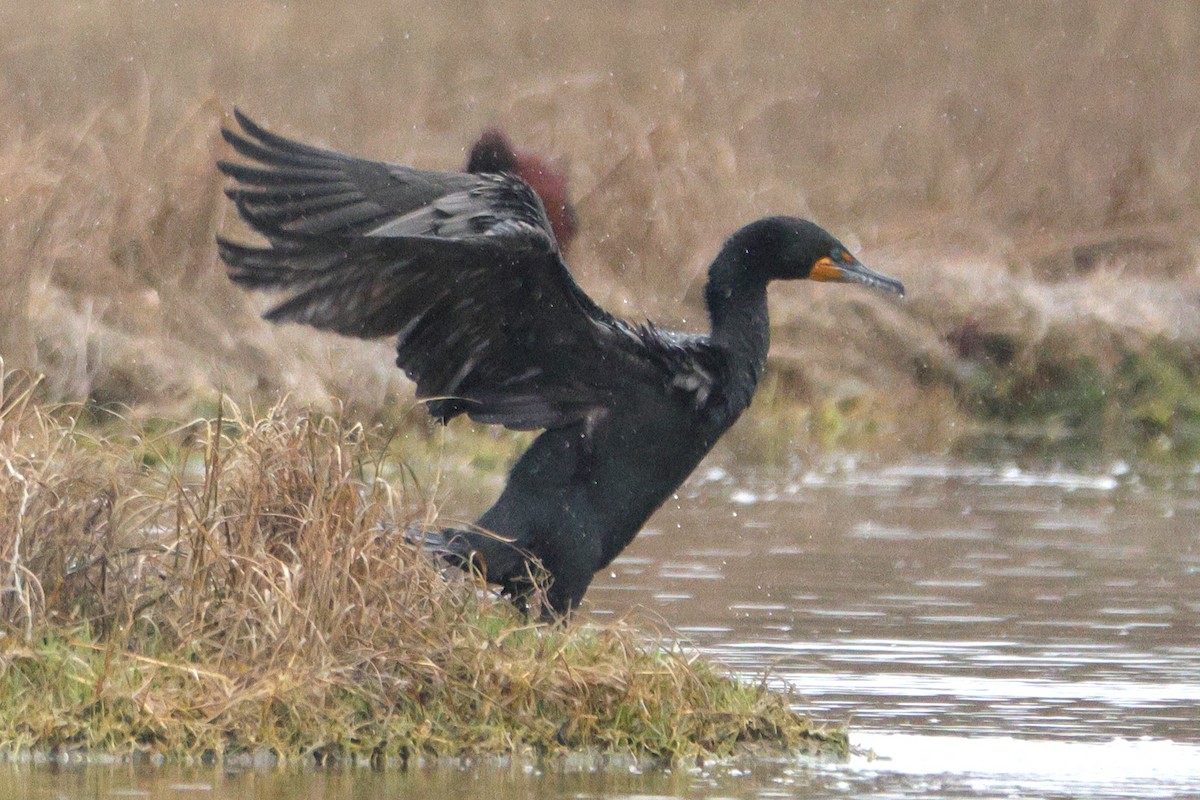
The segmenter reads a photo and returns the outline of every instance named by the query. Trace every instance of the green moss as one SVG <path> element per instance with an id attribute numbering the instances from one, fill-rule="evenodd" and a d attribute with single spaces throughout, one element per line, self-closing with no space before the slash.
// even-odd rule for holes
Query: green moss
<path id="1" fill-rule="evenodd" d="M 543 753 L 588 748 L 662 757 L 733 753 L 744 744 L 765 743 L 810 752 L 845 755 L 848 747 L 845 731 L 817 729 L 789 708 L 789 697 L 734 680 L 707 663 L 674 649 L 633 645 L 626 634 L 585 626 L 560 630 L 517 628 L 511 618 L 488 617 L 476 631 L 499 630 L 499 635 L 481 637 L 497 649 L 488 662 L 493 674 L 482 674 L 466 666 L 447 672 L 442 684 L 414 684 L 381 704 L 377 686 L 319 678 L 300 665 L 255 675 L 254 665 L 209 665 L 149 637 L 95 641 L 84 628 L 41 633 L 33 643 L 15 645 L 10 637 L 0 657 L 0 747 L 7 749 L 78 749 L 108 753 L 159 752 L 176 758 L 214 753 L 229 756 L 265 748 L 290 761 L 318 751 L 356 759 L 459 755 L 470 753 Z M 225 697 L 214 703 L 215 686 Z M 570 681 L 569 692 L 555 684 Z"/>
<path id="2" fill-rule="evenodd" d="M 1012 361 L 1002 367 L 995 362 L 977 371 L 968 392 L 968 406 L 982 416 L 1010 423 L 1038 422 L 1044 424 L 1060 424 L 1073 428 L 1086 427 L 1102 417 L 1106 396 L 1104 377 L 1094 360 L 1089 357 L 1057 352 L 1054 348 L 1044 347 L 1031 358 L 1018 364 Z"/>
<path id="3" fill-rule="evenodd" d="M 1113 392 L 1119 403 L 1123 422 L 1138 441 L 1174 451 L 1182 456 L 1193 457 L 1200 452 L 1200 354 L 1168 340 L 1156 340 L 1140 351 L 1128 351 L 1121 359 L 1115 371 Z"/>
<path id="4" fill-rule="evenodd" d="M 982 419 L 1007 425 L 1011 432 L 1027 437 L 1076 442 L 1098 450 L 1156 452 L 1191 458 L 1200 452 L 1200 355 L 1178 344 L 1159 339 L 1139 348 L 1125 348 L 1111 369 L 1102 368 L 1093 357 L 1043 345 L 1029 357 L 1002 362 L 988 361 L 979 365 L 963 398 L 966 408 Z"/>

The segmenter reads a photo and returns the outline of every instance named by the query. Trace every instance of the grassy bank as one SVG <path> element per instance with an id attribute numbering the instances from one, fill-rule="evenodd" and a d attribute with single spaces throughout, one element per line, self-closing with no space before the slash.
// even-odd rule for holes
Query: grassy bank
<path id="1" fill-rule="evenodd" d="M 789 708 L 789 697 L 734 680 L 703 659 L 624 625 L 573 624 L 562 629 L 533 625 L 464 577 L 444 574 L 394 531 L 435 513 L 382 432 L 277 408 L 257 416 L 228 409 L 221 416 L 153 430 L 121 421 L 82 425 L 77 411 L 37 407 L 10 377 L 0 404 L 0 749 L 160 753 L 172 757 L 214 757 L 268 751 L 285 760 L 368 760 L 403 763 L 415 758 L 487 753 L 537 755 L 585 748 L 659 757 L 727 754 L 750 742 L 835 755 L 846 751 L 845 733 L 815 728 Z"/>

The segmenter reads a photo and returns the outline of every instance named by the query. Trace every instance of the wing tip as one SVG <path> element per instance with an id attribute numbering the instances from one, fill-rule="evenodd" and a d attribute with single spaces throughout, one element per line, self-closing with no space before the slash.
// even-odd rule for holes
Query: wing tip
<path id="1" fill-rule="evenodd" d="M 239 107 L 235 105 L 233 109 L 234 118 L 243 131 L 256 138 L 260 138 L 258 134 L 265 131 L 262 127 L 253 120 Z"/>

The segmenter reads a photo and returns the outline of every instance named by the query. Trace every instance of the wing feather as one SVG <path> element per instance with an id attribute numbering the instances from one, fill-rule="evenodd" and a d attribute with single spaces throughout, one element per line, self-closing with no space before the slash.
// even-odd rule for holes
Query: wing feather
<path id="1" fill-rule="evenodd" d="M 476 420 L 525 430 L 569 425 L 619 401 L 638 383 L 670 385 L 669 360 L 648 351 L 649 338 L 603 311 L 579 288 L 567 271 L 540 200 L 528 185 L 512 174 L 473 175 L 427 171 L 352 157 L 297 142 L 270 132 L 236 111 L 241 131 L 222 132 L 235 151 L 252 163 L 219 162 L 219 168 L 236 183 L 227 190 L 243 219 L 269 242 L 262 248 L 219 239 L 219 252 L 233 281 L 247 288 L 282 290 L 287 296 L 264 316 L 274 322 L 295 322 L 358 337 L 397 336 L 397 364 L 417 383 L 417 396 L 427 399 L 430 413 L 443 420 L 465 412 Z"/>

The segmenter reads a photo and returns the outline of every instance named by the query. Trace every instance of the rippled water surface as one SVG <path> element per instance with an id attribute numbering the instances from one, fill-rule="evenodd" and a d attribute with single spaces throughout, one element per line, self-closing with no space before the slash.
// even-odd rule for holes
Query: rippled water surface
<path id="1" fill-rule="evenodd" d="M 873 752 L 836 765 L 767 762 L 665 773 L 540 774 L 529 770 L 437 771 L 422 774 L 238 775 L 89 770 L 26 774 L 35 796 L 216 795 L 270 797 L 857 797 L 1200 797 L 1200 476 L 1194 473 L 1149 485 L 1120 465 L 1087 474 L 918 463 L 879 469 L 844 463 L 806 472 L 728 474 L 716 468 L 692 481 L 605 575 L 599 576 L 589 596 L 594 616 L 632 613 L 637 620 L 661 622 L 740 673 L 794 688 L 799 706 L 819 720 L 849 723 L 854 743 Z"/>
<path id="2" fill-rule="evenodd" d="M 773 679 L 795 685 L 816 717 L 854 722 L 854 727 L 934 735 L 1005 735 L 1066 740 L 1155 737 L 1200 744 L 1200 493 L 1195 475 L 1152 489 L 1118 468 L 1098 475 L 909 464 L 902 467 L 739 478 L 713 470 L 634 547 L 597 586 L 592 601 L 609 610 L 642 603 L 726 663 L 753 674 L 769 666 Z"/>
<path id="3" fill-rule="evenodd" d="M 656 521 L 658 528 L 617 563 L 592 596 L 597 605 L 615 610 L 636 602 L 652 608 L 700 647 L 748 675 L 768 672 L 770 680 L 796 688 L 813 717 L 851 723 L 855 743 L 874 749 L 882 759 L 846 769 L 847 781 L 880 780 L 904 795 L 944 791 L 928 783 L 932 775 L 949 779 L 949 796 L 985 796 L 1048 790 L 1081 796 L 1200 796 L 1200 484 L 1195 473 L 1149 486 L 1120 464 L 1092 474 L 910 463 L 877 470 L 844 466 L 798 474 L 729 475 L 712 469 Z"/>

